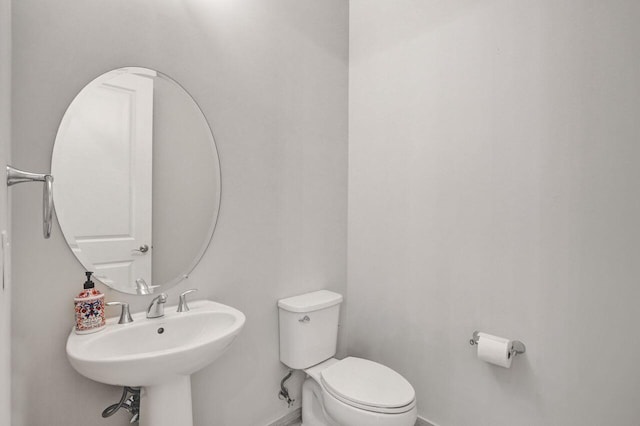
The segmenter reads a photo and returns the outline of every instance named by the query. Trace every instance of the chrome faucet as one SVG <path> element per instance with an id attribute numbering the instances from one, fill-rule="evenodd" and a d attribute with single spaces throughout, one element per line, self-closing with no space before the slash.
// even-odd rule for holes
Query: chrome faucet
<path id="1" fill-rule="evenodd" d="M 154 298 L 151 302 L 147 309 L 146 318 L 156 318 L 164 316 L 164 305 L 167 300 L 167 293 L 162 293 Z"/>

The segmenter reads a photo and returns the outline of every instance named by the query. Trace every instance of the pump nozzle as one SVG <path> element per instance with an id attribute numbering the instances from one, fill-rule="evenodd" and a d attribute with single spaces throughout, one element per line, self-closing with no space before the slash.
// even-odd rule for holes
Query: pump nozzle
<path id="1" fill-rule="evenodd" d="M 91 281 L 91 276 L 93 273 L 94 272 L 86 271 L 85 274 L 87 279 L 85 283 L 84 284 L 84 289 L 87 289 L 94 288 L 94 283 L 95 282 Z"/>

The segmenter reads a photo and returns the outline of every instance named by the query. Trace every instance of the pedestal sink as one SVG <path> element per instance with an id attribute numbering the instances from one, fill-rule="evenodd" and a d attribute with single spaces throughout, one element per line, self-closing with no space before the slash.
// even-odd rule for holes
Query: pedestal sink
<path id="1" fill-rule="evenodd" d="M 68 338 L 66 349 L 69 362 L 79 373 L 90 379 L 111 385 L 141 387 L 140 426 L 188 426 L 193 424 L 192 416 L 190 375 L 213 362 L 229 347 L 241 330 L 245 322 L 245 315 L 234 308 L 207 300 L 190 302 L 190 311 L 178 313 L 176 307 L 166 306 L 164 317 L 147 319 L 144 312 L 133 315 L 134 323 L 117 325 L 118 318 L 108 318 L 105 329 L 94 334 L 78 335 L 72 331 Z"/>

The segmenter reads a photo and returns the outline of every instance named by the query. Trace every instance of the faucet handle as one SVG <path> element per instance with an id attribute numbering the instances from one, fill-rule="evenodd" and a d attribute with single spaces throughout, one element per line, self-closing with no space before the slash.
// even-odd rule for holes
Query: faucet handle
<path id="1" fill-rule="evenodd" d="M 190 289 L 180 294 L 179 299 L 179 303 L 178 307 L 177 312 L 188 312 L 190 309 L 187 303 L 186 299 L 186 295 L 191 293 L 194 292 L 199 291 L 196 289 Z"/>
<path id="2" fill-rule="evenodd" d="M 120 317 L 118 323 L 119 324 L 125 324 L 133 322 L 133 320 L 131 316 L 128 303 L 127 303 L 115 301 L 111 302 L 107 302 L 106 305 L 109 306 L 120 306 L 122 307 Z"/>

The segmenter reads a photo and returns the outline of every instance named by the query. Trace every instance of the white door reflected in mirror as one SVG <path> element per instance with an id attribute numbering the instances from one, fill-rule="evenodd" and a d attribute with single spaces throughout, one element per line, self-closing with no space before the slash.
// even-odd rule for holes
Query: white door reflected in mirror
<path id="1" fill-rule="evenodd" d="M 56 204 L 64 207 L 65 233 L 71 234 L 76 242 L 70 242 L 71 249 L 87 269 L 94 271 L 94 276 L 111 287 L 117 283 L 134 283 L 138 277 L 152 283 L 152 256 L 134 250 L 140 246 L 152 244 L 152 169 L 153 87 L 153 75 L 123 74 L 89 86 L 78 95 L 63 118 L 59 134 L 63 136 L 66 149 L 60 151 L 56 158 L 56 186 L 76 189 L 72 191 L 61 191 L 56 194 Z"/>

